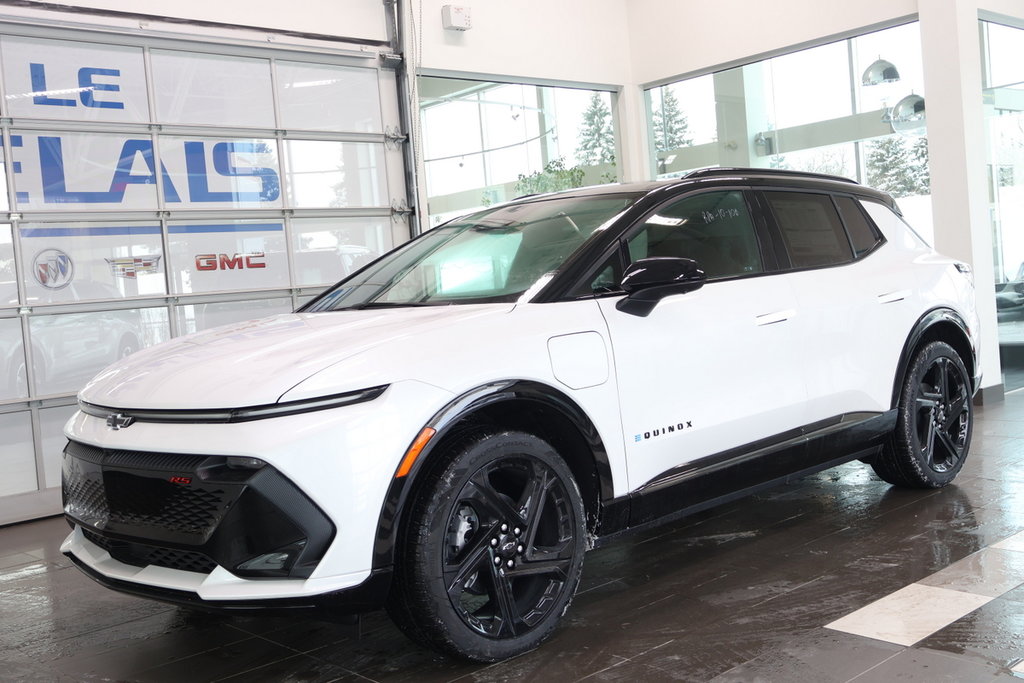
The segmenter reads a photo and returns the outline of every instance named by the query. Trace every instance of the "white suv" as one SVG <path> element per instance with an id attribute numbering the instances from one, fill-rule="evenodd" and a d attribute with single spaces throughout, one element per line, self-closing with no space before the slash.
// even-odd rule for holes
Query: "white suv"
<path id="1" fill-rule="evenodd" d="M 116 590 L 194 606 L 230 609 L 316 607 L 347 613 L 386 606 L 400 627 L 420 642 L 466 658 L 490 662 L 526 651 L 550 635 L 574 595 L 586 550 L 619 535 L 854 459 L 865 460 L 886 481 L 906 487 L 940 487 L 953 480 L 965 461 L 971 437 L 973 395 L 978 386 L 977 321 L 970 268 L 937 254 L 904 223 L 891 197 L 843 178 L 763 169 L 708 169 L 668 182 L 598 187 L 525 198 L 444 224 L 362 268 L 296 312 L 182 337 L 139 352 L 108 368 L 82 390 L 63 461 L 64 510 L 74 528 L 62 548 L 87 575 Z"/>

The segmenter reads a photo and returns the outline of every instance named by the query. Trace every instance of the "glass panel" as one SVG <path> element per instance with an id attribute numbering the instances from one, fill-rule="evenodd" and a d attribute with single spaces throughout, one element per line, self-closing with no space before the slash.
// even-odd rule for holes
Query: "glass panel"
<path id="1" fill-rule="evenodd" d="M 985 120 L 991 225 L 993 246 L 995 280 L 994 285 L 998 324 L 998 335 L 1005 390 L 1010 391 L 1024 387 L 1024 228 L 1024 139 L 1024 30 L 982 21 L 984 78 L 983 101 Z M 984 283 L 978 282 L 979 293 L 984 291 Z"/>
<path id="2" fill-rule="evenodd" d="M 368 143 L 314 141 L 293 141 L 284 142 L 288 173 L 289 201 L 293 207 L 379 207 L 388 205 L 383 145 Z"/>
<path id="3" fill-rule="evenodd" d="M 157 120 L 164 123 L 188 123 L 225 126 L 274 128 L 274 114 L 269 60 L 262 59 L 158 50 L 152 50 L 151 55 Z"/>
<path id="4" fill-rule="evenodd" d="M 302 286 L 331 284 L 354 272 L 391 248 L 390 220 L 383 218 L 317 218 L 313 219 L 294 219 L 291 223 L 295 270 L 295 284 Z"/>
<path id="5" fill-rule="evenodd" d="M 291 298 L 275 298 L 270 299 L 243 301 L 222 302 L 177 306 L 176 311 L 179 333 L 186 334 L 202 331 L 214 327 L 274 315 L 292 312 L 293 308 Z"/>
<path id="6" fill-rule="evenodd" d="M 280 175 L 276 141 L 272 139 L 227 139 L 163 136 L 160 140 L 161 161 L 168 171 L 164 178 L 164 195 L 167 208 L 276 208 L 281 206 Z"/>
<path id="7" fill-rule="evenodd" d="M 864 214 L 860 211 L 859 206 L 851 197 L 836 197 L 835 199 L 855 252 L 855 257 L 859 257 L 872 249 L 880 241 L 873 227 L 869 222 Z"/>
<path id="8" fill-rule="evenodd" d="M 830 197 L 826 195 L 785 192 L 765 192 L 766 196 L 781 231 L 788 250 L 793 268 L 805 268 L 838 264 L 852 260 L 851 246 Z"/>
<path id="9" fill-rule="evenodd" d="M 693 169 L 710 166 L 778 168 L 840 175 L 876 186 L 897 196 L 922 198 L 907 202 L 904 209 L 923 225 L 930 210 L 930 184 L 924 122 L 904 115 L 897 104 L 909 97 L 924 95 L 918 23 L 913 23 L 827 44 L 648 90 L 649 130 L 652 142 L 652 164 L 660 178 L 678 177 Z M 880 56 L 896 64 L 900 79 L 868 86 L 862 84 L 863 75 Z"/>
<path id="10" fill-rule="evenodd" d="M 1 41 L 6 108 L 4 115 L 18 117 L 115 122 L 146 122 L 150 119 L 142 48 L 5 36 Z"/>
<path id="11" fill-rule="evenodd" d="M 1 145 L 0 148 L 0 192 L 3 192 L 0 196 L 0 211 L 5 211 L 9 210 L 9 204 L 8 193 L 6 156 Z M 20 166 L 18 168 L 20 172 Z"/>
<path id="12" fill-rule="evenodd" d="M 755 232 L 741 192 L 712 192 L 689 197 L 663 208 L 646 220 L 643 229 L 627 241 L 631 262 L 647 257 L 669 257 L 695 259 L 710 279 L 728 277 L 762 272 L 763 268 Z"/>
<path id="13" fill-rule="evenodd" d="M 885 112 L 908 94 L 924 95 L 924 84 L 919 25 L 915 22 L 872 33 L 862 35 L 852 39 L 854 56 L 854 76 L 857 81 L 857 112 Z M 877 60 L 883 60 L 892 64 L 898 74 L 898 80 L 867 85 L 863 83 L 863 75 Z M 820 82 L 815 82 L 815 88 L 819 88 Z"/>
<path id="14" fill-rule="evenodd" d="M 37 490 L 37 480 L 32 438 L 31 420 L 29 412 L 14 413 L 0 414 L 0 441 L 4 446 L 0 451 L 0 467 L 5 474 L 0 479 L 0 497 Z"/>
<path id="15" fill-rule="evenodd" d="M 0 224 L 0 307 L 18 305 L 18 299 L 13 244 L 11 226 Z"/>
<path id="16" fill-rule="evenodd" d="M 771 94 L 771 110 L 769 116 L 776 130 L 849 115 L 852 110 L 850 72 L 846 40 L 781 56 L 767 61 L 763 74 L 765 90 Z"/>
<path id="17" fill-rule="evenodd" d="M 30 333 L 36 364 L 36 395 L 44 395 L 76 392 L 90 379 L 109 364 L 140 349 L 169 339 L 168 312 L 163 307 L 82 313 L 34 316 L 29 319 Z"/>
<path id="18" fill-rule="evenodd" d="M 19 228 L 24 259 L 23 272 L 27 303 L 60 303 L 166 294 L 161 227 L 156 224 L 105 224 L 76 222 L 59 224 L 25 223 Z"/>
<path id="19" fill-rule="evenodd" d="M 383 131 L 381 119 L 377 72 L 371 69 L 282 61 L 277 61 L 276 66 L 282 128 L 378 133 Z"/>
<path id="20" fill-rule="evenodd" d="M 65 424 L 78 409 L 75 405 L 43 409 L 39 411 L 44 474 L 44 488 L 60 487 L 61 483 L 61 476 L 62 454 L 68 439 L 64 436 L 63 429 Z"/>
<path id="21" fill-rule="evenodd" d="M 152 140 L 147 134 L 130 137 L 115 134 L 60 132 L 43 133 L 22 131 L 12 132 L 11 139 L 16 200 L 19 209 L 63 211 L 86 210 L 153 209 L 157 208 L 156 176 Z M 176 168 L 165 159 L 164 164 L 170 168 Z"/>
<path id="22" fill-rule="evenodd" d="M 424 156 L 431 225 L 522 195 L 615 181 L 617 177 L 611 93 L 599 91 L 426 77 L 419 79 L 420 112 L 424 130 Z"/>
<path id="23" fill-rule="evenodd" d="M 0 322 L 0 374 L 0 400 L 23 398 L 28 397 L 26 377 L 24 349 L 22 335 L 21 322 L 19 318 L 2 318 Z"/>
<path id="24" fill-rule="evenodd" d="M 172 290 L 175 294 L 289 287 L 288 263 L 284 227 L 281 222 L 239 221 L 213 222 L 197 221 L 186 223 L 170 223 L 168 227 L 170 255 L 170 277 Z"/>

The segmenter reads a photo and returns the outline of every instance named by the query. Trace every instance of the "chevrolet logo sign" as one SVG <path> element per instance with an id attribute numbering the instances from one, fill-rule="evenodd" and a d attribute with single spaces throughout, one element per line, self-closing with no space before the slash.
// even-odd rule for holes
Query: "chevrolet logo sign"
<path id="1" fill-rule="evenodd" d="M 134 417 L 128 416 L 120 413 L 108 415 L 106 419 L 106 423 L 109 428 L 114 430 L 118 430 L 129 427 L 134 421 Z"/>

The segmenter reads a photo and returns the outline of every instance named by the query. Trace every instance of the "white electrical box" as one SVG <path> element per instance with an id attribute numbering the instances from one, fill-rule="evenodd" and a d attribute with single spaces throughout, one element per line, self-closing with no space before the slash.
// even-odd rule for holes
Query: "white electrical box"
<path id="1" fill-rule="evenodd" d="M 464 31 L 471 29 L 471 19 L 470 8 L 466 6 L 450 5 L 442 5 L 442 18 L 443 28 L 447 30 Z"/>

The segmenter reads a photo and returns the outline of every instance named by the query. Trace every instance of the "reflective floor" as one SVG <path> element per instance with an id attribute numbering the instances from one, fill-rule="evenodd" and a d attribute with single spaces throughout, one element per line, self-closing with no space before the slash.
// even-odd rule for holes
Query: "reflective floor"
<path id="1" fill-rule="evenodd" d="M 481 667 L 446 659 L 409 643 L 381 612 L 364 619 L 360 638 L 344 626 L 297 618 L 212 617 L 109 592 L 82 575 L 57 552 L 68 526 L 58 518 L 0 528 L 0 680 L 33 681 L 447 681 L 590 680 L 787 681 L 981 681 L 1024 678 L 1024 392 L 979 410 L 971 458 L 955 484 L 939 491 L 896 491 L 875 478 L 867 467 L 853 463 L 615 544 L 587 555 L 581 588 L 561 628 L 543 648 L 505 663 Z"/>

